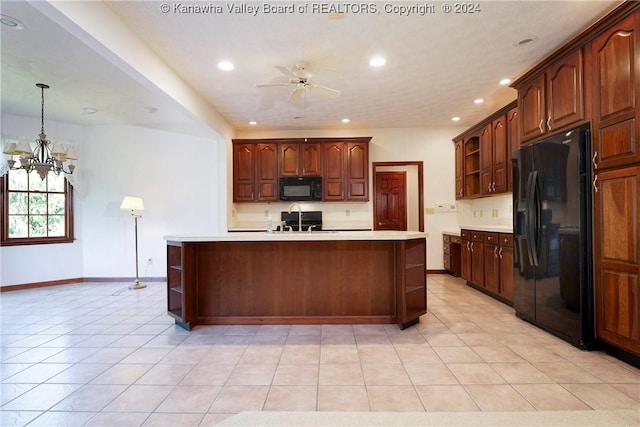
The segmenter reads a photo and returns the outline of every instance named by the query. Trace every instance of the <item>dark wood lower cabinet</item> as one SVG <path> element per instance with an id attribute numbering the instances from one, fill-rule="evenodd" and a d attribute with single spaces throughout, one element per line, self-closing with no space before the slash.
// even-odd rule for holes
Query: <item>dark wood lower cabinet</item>
<path id="1" fill-rule="evenodd" d="M 443 265 L 445 270 L 449 272 L 452 276 L 459 277 L 461 276 L 461 237 L 456 235 L 444 233 L 443 236 Z"/>
<path id="2" fill-rule="evenodd" d="M 189 329 L 199 324 L 314 324 L 337 323 L 396 323 L 402 328 L 418 322 L 420 316 L 426 313 L 427 294 L 426 281 L 426 238 L 402 240 L 290 240 L 286 240 L 253 241 L 168 242 L 168 272 L 169 312 L 179 324 Z"/>

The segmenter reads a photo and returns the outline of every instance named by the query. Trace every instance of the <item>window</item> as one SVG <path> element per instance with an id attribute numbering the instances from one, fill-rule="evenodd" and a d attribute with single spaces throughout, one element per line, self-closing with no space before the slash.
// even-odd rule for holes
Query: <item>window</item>
<path id="1" fill-rule="evenodd" d="M 72 187 L 64 177 L 50 172 L 43 181 L 35 170 L 28 173 L 24 170 L 12 170 L 0 179 L 0 183 L 2 190 L 2 218 L 1 245 L 15 245 L 60 243 L 73 242 L 73 210 Z"/>

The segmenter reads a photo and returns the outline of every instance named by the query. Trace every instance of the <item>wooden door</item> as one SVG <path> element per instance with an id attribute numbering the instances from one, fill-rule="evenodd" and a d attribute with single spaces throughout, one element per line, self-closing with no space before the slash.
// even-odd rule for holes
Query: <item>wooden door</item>
<path id="1" fill-rule="evenodd" d="M 461 230 L 461 277 L 466 281 L 471 281 L 471 266 L 470 235 L 470 231 L 466 230 Z"/>
<path id="2" fill-rule="evenodd" d="M 512 153 L 520 148 L 519 112 L 517 107 L 510 110 L 507 114 L 507 136 L 508 142 L 507 167 L 508 192 L 513 190 L 513 182 L 512 176 L 513 172 L 512 163 Z"/>
<path id="3" fill-rule="evenodd" d="M 256 201 L 264 202 L 265 201 L 278 201 L 278 160 L 277 162 L 278 153 L 276 144 L 257 144 L 255 153 L 256 161 L 256 174 L 257 194 Z"/>
<path id="4" fill-rule="evenodd" d="M 482 131 L 480 135 L 480 176 L 481 194 L 487 194 L 492 191 L 493 177 L 493 149 L 492 124 L 488 124 Z"/>
<path id="5" fill-rule="evenodd" d="M 368 156 L 368 143 L 354 142 L 347 143 L 346 164 L 346 180 L 347 200 L 368 201 L 368 171 L 369 167 Z"/>
<path id="6" fill-rule="evenodd" d="M 406 183 L 406 172 L 377 172 L 375 175 L 375 217 L 374 230 L 394 230 L 407 231 Z"/>
<path id="7" fill-rule="evenodd" d="M 498 244 L 487 244 L 484 245 L 484 261 L 483 265 L 484 269 L 484 287 L 488 290 L 496 294 L 499 294 L 499 267 L 500 269 L 498 254 Z"/>
<path id="8" fill-rule="evenodd" d="M 464 147 L 463 140 L 459 140 L 455 142 L 455 189 L 456 199 L 464 198 Z"/>
<path id="9" fill-rule="evenodd" d="M 600 169 L 640 163 L 640 18 L 638 13 L 630 16 L 594 40 L 592 44 L 593 70 L 594 74 L 593 83 L 593 139 L 594 160 Z"/>
<path id="10" fill-rule="evenodd" d="M 596 317 L 596 337 L 640 356 L 640 194 L 640 166 L 631 167 L 599 172 L 594 187 L 594 213 L 595 295 Z"/>
<path id="11" fill-rule="evenodd" d="M 339 201 L 344 200 L 344 182 L 345 144 L 340 142 L 333 142 L 329 143 L 325 143 L 323 149 L 324 153 L 323 196 L 323 200 L 328 201 Z"/>
<path id="12" fill-rule="evenodd" d="M 547 132 L 552 132 L 557 129 L 561 128 L 584 119 L 583 82 L 583 61 L 582 48 L 552 66 L 547 73 L 546 99 L 547 111 L 547 115 L 546 122 Z"/>
<path id="13" fill-rule="evenodd" d="M 471 256 L 471 282 L 479 286 L 484 287 L 484 244 L 480 241 L 472 241 L 470 246 Z"/>
<path id="14" fill-rule="evenodd" d="M 494 120 L 491 125 L 492 129 L 493 146 L 492 159 L 493 176 L 492 191 L 494 193 L 507 192 L 508 174 L 508 160 L 511 155 L 509 148 L 506 121 L 506 116 L 504 115 Z"/>
<path id="15" fill-rule="evenodd" d="M 301 143 L 300 146 L 302 169 L 302 175 L 307 176 L 322 176 L 322 151 L 320 143 Z"/>
<path id="16" fill-rule="evenodd" d="M 544 93 L 545 89 L 545 76 L 542 74 L 522 88 L 518 88 L 518 107 L 520 115 L 520 141 L 523 142 L 539 137 L 545 133 L 545 97 Z"/>
<path id="17" fill-rule="evenodd" d="M 300 144 L 296 142 L 278 143 L 279 161 L 279 170 L 280 176 L 301 176 L 300 157 Z"/>
<path id="18" fill-rule="evenodd" d="M 233 202 L 251 202 L 254 200 L 255 178 L 255 165 L 254 154 L 255 144 L 233 144 Z"/>
<path id="19" fill-rule="evenodd" d="M 500 266 L 500 278 L 499 283 L 500 285 L 499 294 L 509 301 L 513 301 L 514 266 L 513 235 L 502 233 L 499 238 L 500 240 L 498 254 Z"/>

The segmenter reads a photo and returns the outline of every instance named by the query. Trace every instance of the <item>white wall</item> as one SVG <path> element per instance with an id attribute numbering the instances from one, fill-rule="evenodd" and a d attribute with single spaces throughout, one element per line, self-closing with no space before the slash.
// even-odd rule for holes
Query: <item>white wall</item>
<path id="1" fill-rule="evenodd" d="M 183 233 L 219 232 L 226 228 L 226 142 L 213 133 L 211 139 L 130 126 L 75 126 L 47 122 L 46 129 L 51 140 L 63 139 L 80 145 L 78 173 L 79 182 L 74 200 L 75 229 L 76 241 L 69 244 L 49 245 L 9 246 L 0 248 L 2 286 L 77 278 L 133 277 L 135 273 L 134 222 L 128 212 L 118 209 L 125 194 L 143 197 L 145 208 L 139 221 L 139 253 L 141 277 L 166 277 L 166 245 L 164 235 Z M 38 120 L 2 115 L 2 136 L 30 135 L 38 129 Z M 45 260 L 38 269 L 32 268 L 36 259 Z M 147 258 L 152 258 L 152 264 L 147 263 Z"/>

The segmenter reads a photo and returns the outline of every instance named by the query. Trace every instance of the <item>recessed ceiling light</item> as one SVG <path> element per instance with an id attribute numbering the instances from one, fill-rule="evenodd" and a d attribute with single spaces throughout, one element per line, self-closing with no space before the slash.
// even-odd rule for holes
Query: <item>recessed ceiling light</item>
<path id="1" fill-rule="evenodd" d="M 257 122 L 255 121 L 251 121 L 250 120 L 249 125 L 253 126 L 257 125 Z"/>
<path id="2" fill-rule="evenodd" d="M 480 98 L 478 98 L 474 100 L 475 105 L 476 104 L 480 104 L 484 102 L 484 99 Z"/>
<path id="3" fill-rule="evenodd" d="M 537 41 L 539 39 L 535 36 L 528 36 L 514 43 L 515 46 L 517 47 L 521 47 L 529 45 Z"/>
<path id="4" fill-rule="evenodd" d="M 0 15 L 0 23 L 5 26 L 14 29 L 22 29 L 24 28 L 24 24 L 20 21 L 19 20 L 9 16 L 5 15 Z"/>
<path id="5" fill-rule="evenodd" d="M 147 106 L 143 109 L 148 113 L 155 113 L 157 110 L 157 108 L 151 106 Z"/>
<path id="6" fill-rule="evenodd" d="M 87 114 L 96 114 L 98 110 L 94 108 L 90 107 L 84 107 L 83 110 L 84 113 Z"/>
<path id="7" fill-rule="evenodd" d="M 504 86 L 509 84 L 511 83 L 511 79 L 507 78 L 505 78 L 501 80 L 500 79 L 499 84 Z"/>
<path id="8" fill-rule="evenodd" d="M 386 59 L 380 56 L 377 56 L 370 59 L 372 60 L 369 61 L 369 65 L 373 67 L 380 67 L 386 64 Z"/>
<path id="9" fill-rule="evenodd" d="M 220 61 L 217 65 L 218 68 L 224 71 L 230 71 L 234 69 L 234 65 L 229 61 L 225 61 Z"/>
<path id="10" fill-rule="evenodd" d="M 344 118 L 340 121 L 342 121 L 342 123 L 349 123 L 350 121 L 350 119 L 348 118 Z"/>
<path id="11" fill-rule="evenodd" d="M 461 118 L 457 116 L 453 117 L 450 119 L 453 121 L 460 121 Z"/>

